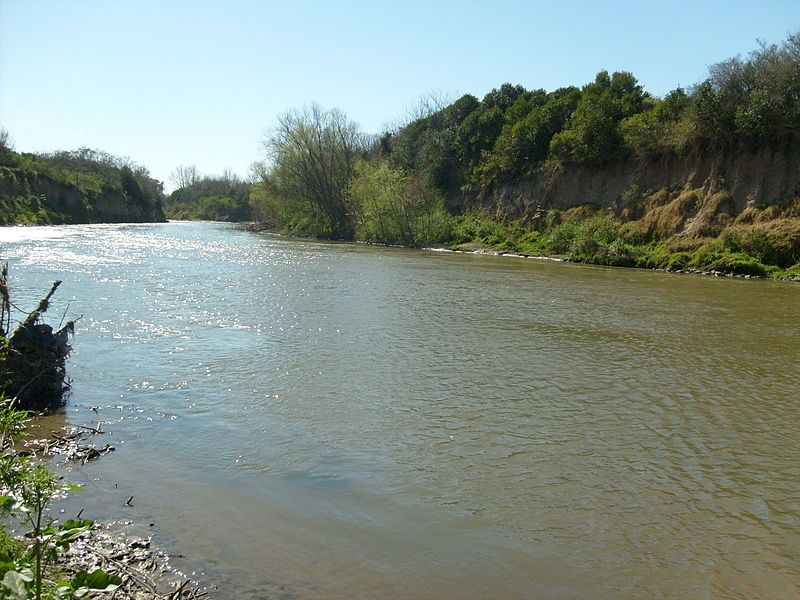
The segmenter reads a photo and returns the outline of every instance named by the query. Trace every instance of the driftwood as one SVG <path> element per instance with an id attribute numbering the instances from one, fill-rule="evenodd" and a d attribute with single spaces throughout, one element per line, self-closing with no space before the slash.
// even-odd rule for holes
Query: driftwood
<path id="1" fill-rule="evenodd" d="M 115 447 L 108 444 L 101 446 L 84 443 L 89 434 L 85 430 L 100 434 L 104 432 L 91 428 L 66 428 L 62 433 L 53 432 L 50 438 L 27 440 L 24 445 L 25 449 L 17 452 L 51 456 L 58 455 L 63 456 L 70 461 L 78 461 L 83 464 L 97 459 L 104 455 L 115 451 Z"/>
<path id="2" fill-rule="evenodd" d="M 74 332 L 74 321 L 70 321 L 56 331 L 49 325 L 41 321 L 42 317 L 49 307 L 50 301 L 62 281 L 55 281 L 50 290 L 33 311 L 28 314 L 10 334 L 10 309 L 12 305 L 8 287 L 7 264 L 0 271 L 0 336 L 6 338 L 5 346 L 0 351 L 0 390 L 6 397 L 14 399 L 14 406 L 21 410 L 44 411 L 60 403 L 69 387 L 66 376 L 65 361 L 70 352 L 69 336 Z"/>
<path id="3" fill-rule="evenodd" d="M 0 271 L 0 336 L 6 337 L 8 330 L 9 332 L 11 318 L 10 313 L 11 307 L 10 296 L 7 284 L 8 265 L 4 263 Z"/>
<path id="4" fill-rule="evenodd" d="M 98 568 L 122 578 L 122 585 L 113 594 L 112 598 L 125 599 L 189 600 L 207 597 L 206 592 L 191 584 L 189 580 L 171 570 L 169 563 L 168 556 L 152 548 L 149 539 L 139 539 L 127 540 L 121 532 L 95 527 L 79 540 L 71 544 L 65 566 L 66 572 L 76 572 L 82 570 L 90 572 Z"/>

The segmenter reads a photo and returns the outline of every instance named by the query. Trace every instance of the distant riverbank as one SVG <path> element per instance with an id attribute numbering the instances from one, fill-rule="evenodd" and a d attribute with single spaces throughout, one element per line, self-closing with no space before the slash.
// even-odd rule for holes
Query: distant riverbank
<path id="1" fill-rule="evenodd" d="M 99 151 L 85 149 L 69 152 L 58 152 L 47 154 L 16 152 L 0 142 L 0 225 L 32 225 L 137 222 L 162 222 L 166 220 L 162 207 L 163 185 L 151 177 L 146 169 L 130 161 Z"/>
<path id="2" fill-rule="evenodd" d="M 785 215 L 800 214 L 800 200 L 781 209 L 749 209 L 716 236 L 693 237 L 677 235 L 664 241 L 651 238 L 642 222 L 627 222 L 594 206 L 584 206 L 565 211 L 551 210 L 535 230 L 517 222 L 500 222 L 484 212 L 474 212 L 452 217 L 452 234 L 448 243 L 430 245 L 432 249 L 546 259 L 607 266 L 632 267 L 672 272 L 750 278 L 769 278 L 800 282 L 800 218 Z M 290 230 L 278 230 L 254 222 L 245 226 L 248 231 L 266 231 L 290 236 L 299 234 Z M 682 223 L 690 219 L 690 214 L 673 217 Z M 300 231 L 301 240 L 309 238 Z"/>

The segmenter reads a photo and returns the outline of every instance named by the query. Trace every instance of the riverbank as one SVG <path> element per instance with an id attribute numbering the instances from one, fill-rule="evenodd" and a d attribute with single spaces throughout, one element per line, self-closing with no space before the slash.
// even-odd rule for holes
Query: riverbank
<path id="1" fill-rule="evenodd" d="M 90 425 L 64 426 L 52 431 L 45 426 L 47 437 L 31 436 L 31 420 L 34 415 L 46 415 L 63 405 L 65 392 L 69 389 L 64 363 L 71 351 L 69 337 L 74 331 L 74 321 L 69 321 L 56 332 L 43 319 L 62 281 L 56 281 L 34 309 L 12 329 L 11 311 L 18 309 L 11 299 L 7 265 L 1 265 L 0 278 L 0 511 L 4 518 L 0 526 L 0 596 L 19 598 L 80 598 L 93 593 L 112 592 L 115 598 L 137 600 L 148 598 L 170 600 L 202 598 L 206 594 L 190 584 L 187 578 L 170 568 L 168 557 L 151 546 L 150 539 L 132 539 L 127 535 L 123 523 L 108 523 L 103 526 L 82 517 L 83 509 L 73 518 L 56 517 L 57 503 L 81 488 L 60 482 L 69 475 L 73 464 L 85 465 L 115 451 L 115 446 L 95 444 L 88 439 L 104 434 L 102 420 Z M 63 460 L 53 463 L 55 456 Z"/>
<path id="2" fill-rule="evenodd" d="M 153 522 L 147 528 L 128 519 L 101 523 L 81 519 L 82 510 L 73 521 L 82 523 L 84 530 L 67 544 L 50 570 L 57 573 L 62 580 L 80 580 L 80 574 L 102 573 L 115 586 L 113 597 L 122 600 L 193 600 L 205 597 L 207 593 L 190 580 L 185 574 L 172 567 L 169 555 L 152 543 L 152 535 L 141 536 L 141 530 L 147 529 L 152 532 Z M 104 422 L 100 420 L 88 425 L 62 427 L 43 438 L 33 437 L 24 441 L 22 453 L 49 460 L 58 459 L 57 469 L 68 478 L 73 465 L 85 465 L 115 451 L 115 447 L 110 444 L 95 443 L 91 440 L 103 435 Z"/>
<path id="3" fill-rule="evenodd" d="M 161 203 L 164 197 L 162 184 L 151 177 L 146 169 L 128 160 L 95 150 L 83 149 L 75 151 L 44 154 L 17 152 L 0 142 L 0 225 L 42 225 L 166 221 Z"/>
<path id="4" fill-rule="evenodd" d="M 698 193 L 671 196 L 665 193 L 653 194 L 634 220 L 626 220 L 616 213 L 589 204 L 562 211 L 554 209 L 540 215 L 533 224 L 521 220 L 501 221 L 485 211 L 473 211 L 464 215 L 450 215 L 446 232 L 437 242 L 423 247 L 459 252 L 485 253 L 518 257 L 539 258 L 579 263 L 693 274 L 800 281 L 800 200 L 761 208 L 749 208 L 735 217 L 719 209 L 719 198 L 707 201 L 710 207 L 703 212 L 705 203 L 697 201 Z M 279 231 L 251 223 L 245 229 L 308 238 L 303 232 Z M 382 244 L 374 240 L 355 240 L 362 242 L 396 246 L 403 244 Z"/>
<path id="5" fill-rule="evenodd" d="M 100 524 L 83 516 L 84 508 L 73 518 L 64 517 L 67 495 L 82 491 L 81 487 L 62 483 L 69 478 L 75 464 L 85 465 L 113 452 L 115 447 L 107 443 L 102 446 L 89 440 L 103 434 L 103 420 L 90 425 L 66 426 L 51 431 L 46 416 L 40 424 L 30 413 L 16 410 L 14 400 L 9 401 L 0 395 L 0 511 L 4 517 L 0 529 L 0 596 L 16 598 L 81 598 L 89 594 L 107 592 L 122 600 L 194 600 L 208 595 L 182 573 L 171 567 L 168 555 L 150 543 L 152 538 L 132 535 L 132 521 L 116 521 Z M 47 437 L 36 437 L 37 429 L 46 433 Z M 132 496 L 125 504 L 132 505 Z"/>

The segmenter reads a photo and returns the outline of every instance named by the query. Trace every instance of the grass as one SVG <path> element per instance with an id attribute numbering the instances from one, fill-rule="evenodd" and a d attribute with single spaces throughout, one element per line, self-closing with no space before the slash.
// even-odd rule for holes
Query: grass
<path id="1" fill-rule="evenodd" d="M 573 262 L 611 266 L 702 272 L 713 272 L 731 275 L 800 280 L 800 218 L 789 218 L 736 225 L 730 212 L 730 200 L 726 193 L 718 193 L 707 199 L 693 193 L 683 193 L 673 200 L 651 208 L 640 221 L 624 222 L 613 214 L 595 207 L 582 207 L 568 211 L 550 211 L 538 229 L 532 229 L 521 222 L 500 222 L 484 211 L 455 217 L 450 248 L 469 251 L 481 249 L 530 255 L 559 256 Z M 694 237 L 677 228 L 679 224 L 694 231 Z M 679 209 L 689 210 L 689 217 L 679 215 Z M 668 236 L 659 231 L 671 232 Z"/>
<path id="2" fill-rule="evenodd" d="M 39 197 L 30 195 L 11 198 L 0 199 L 0 225 L 16 224 L 25 225 L 43 225 L 69 223 L 74 221 L 69 215 L 56 211 L 46 206 Z"/>

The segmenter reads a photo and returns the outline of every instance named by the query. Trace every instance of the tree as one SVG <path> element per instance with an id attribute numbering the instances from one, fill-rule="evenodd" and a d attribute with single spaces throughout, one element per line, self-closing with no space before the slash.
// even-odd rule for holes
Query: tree
<path id="1" fill-rule="evenodd" d="M 357 124 L 347 118 L 345 114 L 335 109 L 327 111 L 315 104 L 300 110 L 288 111 L 279 118 L 277 125 L 263 142 L 264 150 L 273 167 L 270 173 L 270 185 L 277 188 L 278 194 L 290 200 L 301 200 L 307 203 L 313 217 L 324 219 L 329 227 L 329 236 L 335 239 L 352 239 L 354 233 L 353 224 L 348 211 L 346 196 L 347 185 L 353 174 L 356 160 L 365 150 L 365 140 Z"/>
<path id="2" fill-rule="evenodd" d="M 188 187 L 197 182 L 200 178 L 196 166 L 193 165 L 187 166 L 180 165 L 173 170 L 170 176 L 170 179 L 175 186 L 179 189 Z"/>
<path id="3" fill-rule="evenodd" d="M 622 137 L 618 126 L 622 120 L 640 112 L 645 108 L 649 99 L 633 75 L 627 72 L 616 72 L 611 75 L 606 71 L 600 71 L 593 82 L 583 87 L 580 100 L 566 128 L 552 138 L 550 149 L 552 155 L 564 162 L 580 162 L 584 161 L 598 163 L 612 159 L 620 154 L 624 147 Z"/>
<path id="4" fill-rule="evenodd" d="M 127 166 L 123 166 L 120 170 L 120 180 L 121 186 L 126 196 L 137 203 L 143 203 L 145 200 L 145 196 L 141 185 L 131 169 Z"/>
<path id="5" fill-rule="evenodd" d="M 0 126 L 0 150 L 13 150 L 13 143 L 10 134 L 8 130 Z"/>
<path id="6" fill-rule="evenodd" d="M 546 95 L 540 90 L 530 93 L 528 98 L 520 97 L 506 114 L 511 113 L 508 124 L 504 125 L 491 153 L 484 163 L 484 167 L 479 174 L 479 178 L 485 184 L 498 179 L 517 176 L 524 174 L 546 158 L 551 140 L 563 127 L 574 111 L 580 99 L 580 92 L 576 87 L 559 89 Z"/>
<path id="7" fill-rule="evenodd" d="M 13 143 L 9 132 L 7 129 L 0 127 L 0 165 L 5 166 L 11 166 L 13 163 Z"/>
<path id="8" fill-rule="evenodd" d="M 386 161 L 370 162 L 361 160 L 357 162 L 354 176 L 349 185 L 348 194 L 352 212 L 356 217 L 357 238 L 368 241 L 392 244 L 400 244 L 413 247 L 437 242 L 446 237 L 452 218 L 445 212 L 443 198 L 438 192 L 419 178 L 399 169 L 392 168 Z"/>

